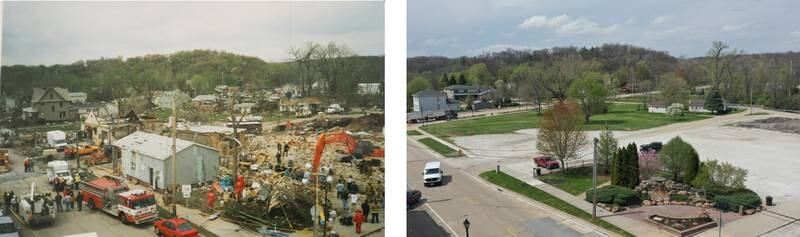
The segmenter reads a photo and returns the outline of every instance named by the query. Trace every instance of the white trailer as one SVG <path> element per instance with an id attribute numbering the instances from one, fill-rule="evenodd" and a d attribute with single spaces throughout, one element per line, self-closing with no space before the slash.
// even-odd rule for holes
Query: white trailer
<path id="1" fill-rule="evenodd" d="M 63 179 L 68 180 L 72 180 L 72 176 L 70 170 L 69 165 L 66 161 L 60 160 L 55 160 L 57 161 L 52 161 L 47 164 L 47 174 L 48 180 L 52 185 L 57 177 L 61 177 Z"/>

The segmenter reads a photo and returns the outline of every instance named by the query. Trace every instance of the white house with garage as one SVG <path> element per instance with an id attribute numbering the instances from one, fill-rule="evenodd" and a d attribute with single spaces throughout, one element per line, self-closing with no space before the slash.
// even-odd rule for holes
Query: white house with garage
<path id="1" fill-rule="evenodd" d="M 121 159 L 123 174 L 127 177 L 134 178 L 156 189 L 166 189 L 172 184 L 172 165 L 171 150 L 172 138 L 138 131 L 112 143 Z M 220 158 L 217 150 L 207 146 L 183 140 L 177 138 L 176 147 L 177 166 L 175 170 L 178 185 L 203 183 L 211 181 L 217 176 Z"/>

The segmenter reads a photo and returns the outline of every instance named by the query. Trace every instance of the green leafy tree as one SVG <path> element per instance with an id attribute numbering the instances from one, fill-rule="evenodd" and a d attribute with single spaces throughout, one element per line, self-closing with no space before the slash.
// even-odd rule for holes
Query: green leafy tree
<path id="1" fill-rule="evenodd" d="M 610 131 L 607 125 L 604 130 L 600 133 L 598 144 L 598 151 L 599 159 L 605 173 L 608 174 L 611 172 L 611 164 L 616 154 L 617 150 L 618 143 L 611 130 Z"/>
<path id="2" fill-rule="evenodd" d="M 590 116 L 602 113 L 606 110 L 605 100 L 608 95 L 608 92 L 601 79 L 601 75 L 598 73 L 586 73 L 584 78 L 573 82 L 569 90 L 569 95 L 580 103 L 580 106 L 584 116 L 584 122 L 589 122 Z"/>
<path id="3" fill-rule="evenodd" d="M 698 174 L 691 183 L 693 186 L 701 188 L 713 193 L 724 193 L 745 188 L 744 182 L 745 183 L 748 173 L 747 169 L 743 169 L 726 162 L 720 162 L 716 160 L 706 160 L 700 167 Z"/>
<path id="4" fill-rule="evenodd" d="M 664 99 L 666 104 L 681 103 L 685 103 L 688 95 L 688 86 L 685 80 L 679 76 L 674 73 L 668 73 L 661 76 L 661 79 L 658 84 L 660 93 Z"/>
<path id="5" fill-rule="evenodd" d="M 687 168 L 688 160 L 698 156 L 696 150 L 691 145 L 687 143 L 679 137 L 675 137 L 666 144 L 663 147 L 659 155 L 659 159 L 674 181 L 680 181 L 679 178 L 683 178 Z M 692 169 L 696 172 L 697 168 L 696 166 Z M 690 182 L 690 180 L 686 180 L 685 182 Z"/>
<path id="6" fill-rule="evenodd" d="M 494 77 L 489 70 L 486 64 L 482 63 L 478 63 L 471 66 L 467 69 L 465 73 L 469 75 L 467 78 L 471 85 L 483 85 L 488 86 L 493 85 Z"/>

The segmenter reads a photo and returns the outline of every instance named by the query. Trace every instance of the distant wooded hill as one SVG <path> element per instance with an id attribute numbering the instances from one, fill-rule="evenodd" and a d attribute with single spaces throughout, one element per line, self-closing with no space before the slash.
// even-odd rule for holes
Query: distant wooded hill
<path id="1" fill-rule="evenodd" d="M 266 62 L 258 58 L 221 51 L 205 50 L 192 50 L 166 54 L 157 54 L 126 58 L 105 58 L 80 61 L 66 65 L 15 65 L 2 67 L 2 91 L 6 94 L 20 98 L 29 97 L 33 87 L 64 87 L 72 91 L 88 92 L 90 101 L 104 101 L 146 93 L 150 91 L 179 89 L 197 94 L 210 93 L 216 85 L 225 84 L 232 86 L 240 86 L 244 89 L 258 89 L 275 88 L 287 83 L 301 84 L 300 74 L 307 75 L 309 84 L 322 80 L 324 75 L 329 75 L 329 71 L 322 72 L 323 66 L 314 67 L 305 74 L 295 61 L 285 62 Z M 356 88 L 357 83 L 367 82 L 384 83 L 384 56 L 366 56 L 348 55 L 344 57 L 334 58 L 329 61 L 346 61 L 347 70 L 338 70 L 335 82 L 340 88 Z M 355 89 L 335 91 L 333 94 L 326 91 L 308 91 L 313 95 L 322 95 L 332 98 L 344 98 L 356 93 Z"/>
<path id="2" fill-rule="evenodd" d="M 754 103 L 777 108 L 800 109 L 800 78 L 797 74 L 800 61 L 800 53 L 796 52 L 751 54 L 746 54 L 721 42 L 714 42 L 704 57 L 686 58 L 674 57 L 666 52 L 623 44 L 606 44 L 596 47 L 559 47 L 537 50 L 520 50 L 510 49 L 500 52 L 487 53 L 479 56 L 450 58 L 435 56 L 412 57 L 407 59 L 409 93 L 426 88 L 440 89 L 452 83 L 514 88 L 527 83 L 547 85 L 555 82 L 567 83 L 586 76 L 586 72 L 599 73 L 609 89 L 616 90 L 625 86 L 649 90 L 658 90 L 660 79 L 674 75 L 684 79 L 689 88 L 704 85 L 711 85 L 719 90 L 726 101 L 733 103 L 749 103 L 752 94 Z M 523 99 L 527 96 L 516 96 Z M 514 93 L 506 93 L 512 97 Z"/>

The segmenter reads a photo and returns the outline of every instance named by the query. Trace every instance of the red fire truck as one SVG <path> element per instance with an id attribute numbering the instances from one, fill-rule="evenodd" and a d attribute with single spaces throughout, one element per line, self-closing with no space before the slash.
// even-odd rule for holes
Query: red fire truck
<path id="1" fill-rule="evenodd" d="M 88 207 L 93 210 L 100 210 L 115 216 L 121 221 L 126 224 L 137 224 L 149 222 L 157 219 L 157 211 L 155 199 L 153 193 L 140 189 L 130 190 L 121 178 L 110 176 L 104 176 L 99 178 L 80 182 L 79 188 L 83 195 L 83 201 L 86 202 Z"/>

